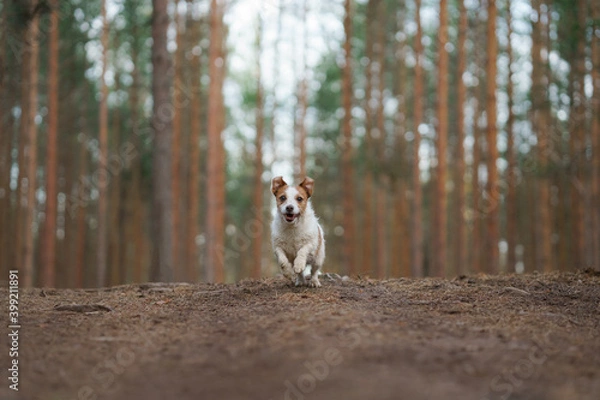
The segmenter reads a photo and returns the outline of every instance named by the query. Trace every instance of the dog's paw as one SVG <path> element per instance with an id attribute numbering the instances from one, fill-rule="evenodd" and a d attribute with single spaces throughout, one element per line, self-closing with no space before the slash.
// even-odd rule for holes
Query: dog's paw
<path id="1" fill-rule="evenodd" d="M 299 263 L 295 263 L 293 267 L 295 275 L 296 274 L 300 274 L 304 271 L 305 267 L 305 266 Z"/>
<path id="2" fill-rule="evenodd" d="M 289 263 L 285 264 L 280 264 L 281 272 L 285 277 L 292 278 L 294 274 L 292 265 Z"/>
<path id="3" fill-rule="evenodd" d="M 311 278 L 307 281 L 307 285 L 310 287 L 312 287 L 317 288 L 322 286 L 318 278 L 319 277 L 313 276 L 308 278 Z"/>
<path id="4" fill-rule="evenodd" d="M 303 286 L 307 284 L 303 276 L 301 275 L 296 275 L 294 282 L 294 284 L 296 287 Z"/>

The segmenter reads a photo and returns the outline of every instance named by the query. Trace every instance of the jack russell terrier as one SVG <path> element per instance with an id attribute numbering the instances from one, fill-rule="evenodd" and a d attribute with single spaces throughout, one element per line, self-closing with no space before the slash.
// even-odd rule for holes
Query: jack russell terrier
<path id="1" fill-rule="evenodd" d="M 293 280 L 296 286 L 306 285 L 312 287 L 321 287 L 318 277 L 319 271 L 323 264 L 325 257 L 325 244 L 323 232 L 309 200 L 313 192 L 314 180 L 307 177 L 297 186 L 290 186 L 279 176 L 272 179 L 271 190 L 276 199 L 277 205 L 277 211 L 271 226 L 272 232 L 272 243 L 275 255 L 282 271 L 283 275 Z M 307 264 L 311 266 L 310 273 L 305 274 Z"/>

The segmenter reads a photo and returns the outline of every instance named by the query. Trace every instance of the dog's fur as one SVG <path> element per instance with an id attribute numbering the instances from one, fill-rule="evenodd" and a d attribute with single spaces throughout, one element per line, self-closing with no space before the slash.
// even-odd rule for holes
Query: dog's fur
<path id="1" fill-rule="evenodd" d="M 310 202 L 310 198 L 313 192 L 314 182 L 311 178 L 307 177 L 297 186 L 290 186 L 279 176 L 272 179 L 271 190 L 277 201 L 277 207 L 276 214 L 272 223 L 272 243 L 275 255 L 284 276 L 294 280 L 296 286 L 305 285 L 313 287 L 321 287 L 318 277 L 319 271 L 323 264 L 325 257 L 325 244 L 323 232 Z M 303 275 L 307 265 L 311 266 L 310 274 Z"/>

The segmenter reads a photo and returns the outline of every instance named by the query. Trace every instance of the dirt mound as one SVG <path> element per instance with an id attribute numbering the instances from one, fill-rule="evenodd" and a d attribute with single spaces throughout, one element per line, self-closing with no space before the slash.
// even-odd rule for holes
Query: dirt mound
<path id="1" fill-rule="evenodd" d="M 154 284 L 132 285 L 96 290 L 23 290 L 20 297 L 19 394 L 9 390 L 6 377 L 0 391 L 0 399 L 99 399 L 427 399 L 597 399 L 600 392 L 600 276 L 591 272 L 567 274 L 460 278 L 454 279 L 343 280 L 334 276 L 324 277 L 322 289 L 294 288 L 282 279 L 247 280 L 234 285 L 198 284 Z M 0 289 L 0 307 L 7 311 L 8 290 Z M 9 362 L 6 348 L 1 353 L 4 375 Z"/>

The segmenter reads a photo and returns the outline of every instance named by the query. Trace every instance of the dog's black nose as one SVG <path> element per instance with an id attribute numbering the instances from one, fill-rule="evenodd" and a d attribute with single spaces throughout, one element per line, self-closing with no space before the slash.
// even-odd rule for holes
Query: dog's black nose
<path id="1" fill-rule="evenodd" d="M 292 205 L 288 205 L 286 208 L 286 211 L 291 213 L 293 211 L 294 207 Z"/>

